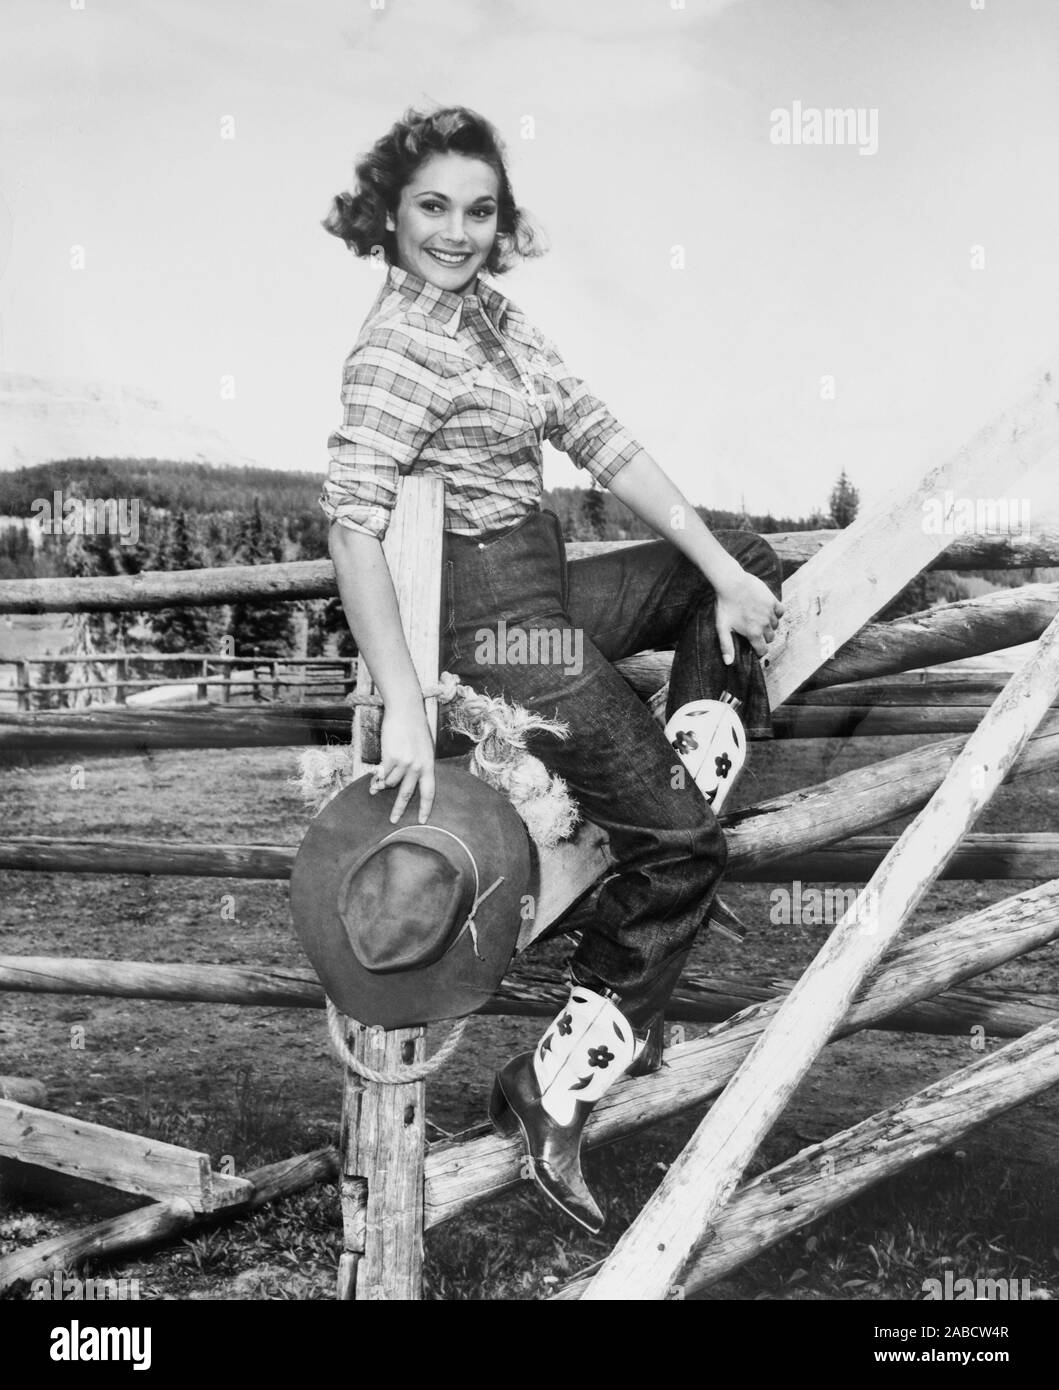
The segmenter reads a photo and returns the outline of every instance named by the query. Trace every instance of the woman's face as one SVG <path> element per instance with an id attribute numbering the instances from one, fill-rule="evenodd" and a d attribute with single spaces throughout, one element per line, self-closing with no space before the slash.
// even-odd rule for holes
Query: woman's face
<path id="1" fill-rule="evenodd" d="M 398 267 L 413 273 L 442 290 L 460 292 L 470 285 L 490 254 L 496 237 L 499 182 L 496 172 L 488 164 L 476 158 L 450 153 L 431 157 L 417 171 L 401 193 L 395 224 Z"/>

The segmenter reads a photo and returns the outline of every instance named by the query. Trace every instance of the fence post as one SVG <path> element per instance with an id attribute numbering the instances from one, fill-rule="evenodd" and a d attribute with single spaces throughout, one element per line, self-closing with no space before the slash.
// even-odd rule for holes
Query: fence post
<path id="1" fill-rule="evenodd" d="M 425 1083 L 394 1085 L 363 1083 L 351 1072 L 346 1072 L 341 1137 L 341 1196 L 344 1236 L 338 1279 L 338 1299 L 415 1301 L 422 1297 L 423 1223 L 423 1169 L 425 1153 Z M 423 686 L 437 682 L 444 503 L 444 486 L 440 478 L 409 476 L 401 479 L 397 503 L 384 544 L 412 661 Z M 425 1054 L 425 1027 L 380 1031 L 347 1021 L 346 1040 L 355 1055 L 383 1070 L 421 1060 Z M 361 754 L 377 742 L 362 705 L 354 722 L 354 771 L 357 776 L 368 766 Z M 425 702 L 432 732 L 436 732 L 438 699 L 432 697 Z M 366 684 L 367 670 L 363 667 L 359 686 Z"/>
<path id="2" fill-rule="evenodd" d="M 17 707 L 20 712 L 29 712 L 32 708 L 32 696 L 31 667 L 28 661 L 20 660 L 17 664 Z"/>
<path id="3" fill-rule="evenodd" d="M 114 703 L 121 705 L 126 704 L 126 691 L 124 683 L 127 677 L 126 657 L 122 656 L 115 659 L 113 663 L 114 677 L 113 691 L 114 691 Z"/>

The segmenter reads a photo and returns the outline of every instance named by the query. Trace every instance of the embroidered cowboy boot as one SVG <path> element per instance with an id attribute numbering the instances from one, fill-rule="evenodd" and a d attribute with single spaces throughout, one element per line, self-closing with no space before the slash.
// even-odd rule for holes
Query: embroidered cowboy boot
<path id="1" fill-rule="evenodd" d="M 717 816 L 731 792 L 745 763 L 747 750 L 745 732 L 737 711 L 741 701 L 725 692 L 719 699 L 700 700 L 686 704 L 673 714 L 665 726 L 665 734 L 687 768 L 696 784 Z"/>
<path id="2" fill-rule="evenodd" d="M 601 1230 L 606 1215 L 585 1182 L 579 1161 L 584 1124 L 601 1097 L 631 1066 L 646 1043 L 610 998 L 575 984 L 568 1001 L 535 1048 L 514 1058 L 497 1075 L 490 1105 L 490 1116 L 499 1133 L 511 1135 L 521 1130 L 533 1178 L 547 1198 L 592 1234 Z"/>

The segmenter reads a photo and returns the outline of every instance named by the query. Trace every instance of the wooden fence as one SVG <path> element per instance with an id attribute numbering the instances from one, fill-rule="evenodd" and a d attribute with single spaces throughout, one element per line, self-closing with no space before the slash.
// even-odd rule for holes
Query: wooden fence
<path id="1" fill-rule="evenodd" d="M 129 692 L 169 690 L 175 694 L 191 689 L 191 699 L 204 703 L 214 696 L 224 706 L 241 697 L 277 700 L 332 694 L 340 697 L 355 688 L 356 658 L 328 657 L 290 657 L 268 658 L 197 653 L 122 652 L 23 658 L 0 658 L 0 670 L 14 668 L 15 680 L 9 684 L 0 683 L 0 697 L 14 697 L 18 711 L 69 707 L 74 700 L 81 706 L 109 703 L 125 706 Z M 34 672 L 63 673 L 64 680 L 41 680 Z M 69 672 L 78 667 L 84 672 L 71 681 Z"/>
<path id="2" fill-rule="evenodd" d="M 935 564 L 967 568 L 1058 564 L 1059 533 L 1009 538 L 932 537 L 914 523 L 925 497 L 949 488 L 975 496 L 997 475 L 1008 485 L 1059 443 L 1059 373 L 1045 373 L 1024 399 L 954 456 L 838 533 L 770 537 L 788 568 L 786 636 L 764 665 L 781 735 L 791 738 L 939 732 L 947 736 L 723 817 L 732 878 L 854 880 L 890 892 L 887 931 L 869 947 L 844 928 L 852 909 L 801 981 L 684 979 L 673 1001 L 673 1019 L 720 1020 L 705 1036 L 667 1049 L 662 1072 L 616 1086 L 593 1112 L 586 1134 L 588 1147 L 613 1140 L 724 1092 L 674 1171 L 593 1279 L 573 1280 L 557 1297 L 663 1297 L 675 1280 L 698 1289 L 825 1210 L 1059 1078 L 1056 997 L 966 986 L 965 982 L 1059 937 L 1059 835 L 974 835 L 973 818 L 1001 781 L 1059 764 L 1059 585 L 1032 585 L 881 624 L 870 620 L 916 572 Z M 181 1150 L 149 1158 L 142 1139 L 0 1099 L 0 1153 L 152 1196 L 149 1207 L 0 1259 L 0 1288 L 252 1208 L 314 1181 L 340 1178 L 344 1229 L 340 1298 L 419 1298 L 423 1231 L 522 1181 L 521 1143 L 491 1133 L 426 1145 L 423 1083 L 346 1085 L 340 1153 L 323 1150 L 222 1182 L 203 1155 Z M 800 1076 L 827 1040 L 881 1027 L 964 1033 L 971 1022 L 1013 1042 L 971 1067 L 741 1186 L 745 1163 Z M 27 750 L 290 745 L 350 736 L 348 708 L 241 711 L 210 706 L 186 711 L 15 712 L 0 715 L 0 746 Z M 0 989 L 320 1009 L 323 995 L 311 972 L 45 956 L 0 957 Z M 335 589 L 329 564 L 140 575 L 137 579 L 12 581 L 0 586 L 0 611 L 60 611 L 329 596 Z M 0 867 L 47 872 L 211 874 L 282 879 L 289 874 L 295 846 L 206 845 L 4 835 Z M 436 659 L 441 498 L 434 479 L 405 478 L 386 546 L 414 658 L 425 682 Z M 928 883 L 941 874 L 1038 880 L 1036 886 L 901 945 L 889 942 Z M 590 825 L 542 861 L 537 915 L 522 950 L 609 870 L 611 860 L 603 832 Z M 544 1014 L 559 1002 L 561 983 L 524 954 L 488 1009 L 515 1014 Z M 1033 662 L 1011 678 L 910 674 L 930 664 L 1035 641 Z M 350 1020 L 348 1043 L 378 1066 L 423 1055 L 424 1030 L 407 1028 L 378 1040 Z M 655 652 L 625 665 L 626 676 L 657 708 L 667 658 Z M 361 706 L 353 734 L 360 760 L 371 747 L 373 712 Z M 814 1179 L 817 1151 L 832 1157 L 841 1181 L 827 1186 Z M 909 812 L 917 819 L 898 839 L 872 833 Z M 989 769 L 982 780 L 968 775 L 976 758 Z"/>

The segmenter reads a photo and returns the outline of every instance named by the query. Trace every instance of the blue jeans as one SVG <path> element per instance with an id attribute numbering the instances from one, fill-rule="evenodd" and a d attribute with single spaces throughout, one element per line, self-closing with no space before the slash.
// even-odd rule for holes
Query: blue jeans
<path id="1" fill-rule="evenodd" d="M 589 988 L 612 990 L 632 1023 L 643 1023 L 659 1011 L 673 989 L 726 864 L 728 847 L 715 817 L 647 707 L 610 663 L 643 650 L 675 649 L 666 717 L 688 701 L 731 693 L 743 701 L 741 712 L 749 737 L 771 737 L 768 701 L 760 665 L 747 640 L 736 636 L 736 661 L 725 667 L 714 625 L 714 588 L 673 544 L 658 540 L 568 562 L 558 518 L 539 510 L 506 531 L 476 539 L 445 533 L 441 666 L 478 690 L 499 695 L 570 726 L 568 741 L 541 734 L 530 741 L 531 751 L 565 781 L 585 816 L 607 831 L 616 866 L 590 907 L 566 922 L 584 930 L 571 962 L 572 978 Z M 716 539 L 744 566 L 780 594 L 781 566 L 771 546 L 749 531 L 719 531 Z"/>

